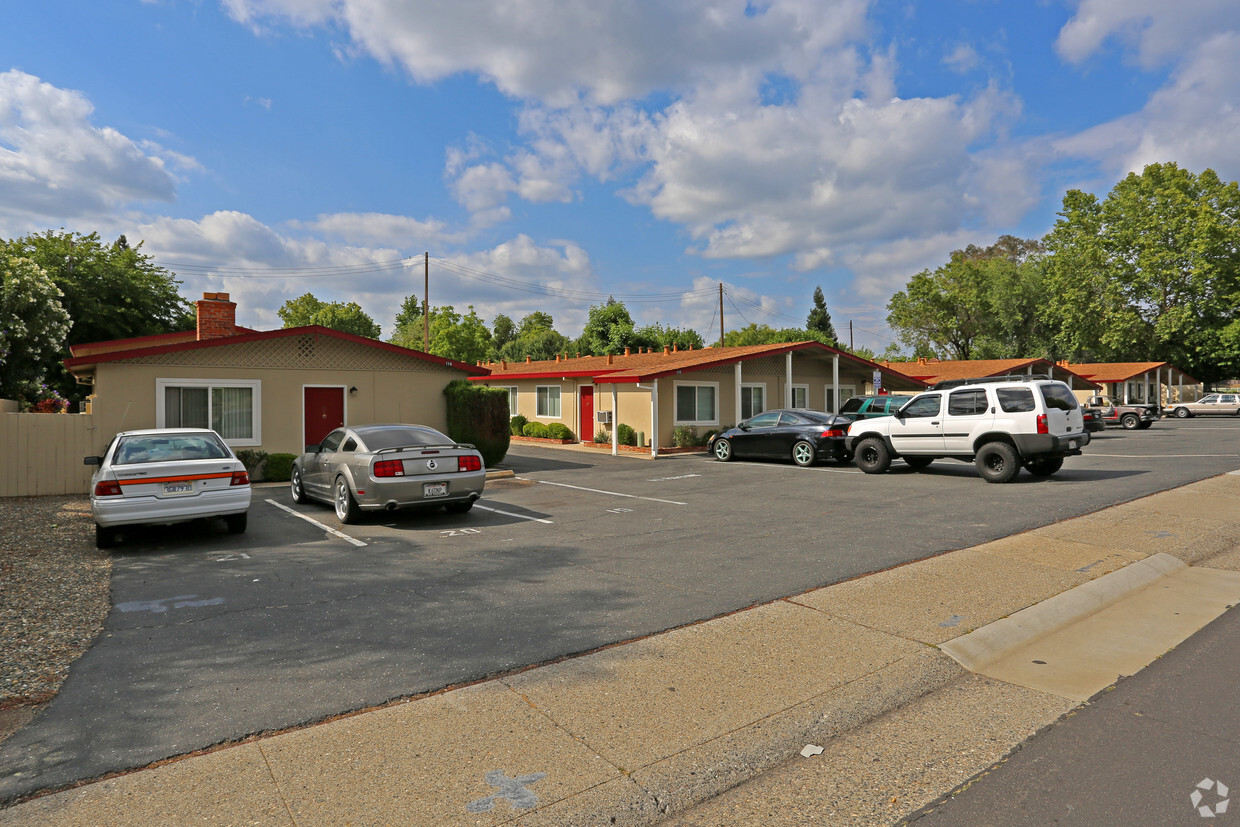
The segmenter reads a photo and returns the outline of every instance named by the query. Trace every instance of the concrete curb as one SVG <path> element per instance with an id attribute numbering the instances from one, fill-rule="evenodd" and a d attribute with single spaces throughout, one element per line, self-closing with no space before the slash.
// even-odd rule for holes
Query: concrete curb
<path id="1" fill-rule="evenodd" d="M 1028 642 L 1072 624 L 1100 611 L 1138 590 L 1188 567 L 1184 562 L 1166 553 L 1158 553 L 1078 586 L 940 645 L 940 649 L 970 671 L 979 672 Z"/>

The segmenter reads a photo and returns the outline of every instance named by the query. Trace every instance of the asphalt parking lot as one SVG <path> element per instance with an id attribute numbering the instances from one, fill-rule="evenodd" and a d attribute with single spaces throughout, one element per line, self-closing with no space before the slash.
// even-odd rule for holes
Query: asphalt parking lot
<path id="1" fill-rule="evenodd" d="M 505 463 L 517 476 L 489 483 L 483 500 L 467 515 L 380 513 L 355 526 L 341 526 L 326 505 L 293 505 L 284 487 L 257 487 L 246 535 L 228 535 L 222 526 L 147 530 L 115 550 L 112 611 L 101 639 L 74 666 L 61 694 L 38 718 L 0 746 L 0 800 L 262 733 L 283 729 L 642 636 L 928 556 L 990 540 L 1240 468 L 1240 420 L 1161 421 L 1145 432 L 1106 431 L 1051 479 L 1023 475 L 1012 485 L 987 485 L 969 464 L 941 461 L 918 473 L 897 462 L 889 474 L 868 477 L 850 466 L 795 467 L 790 463 L 718 463 L 700 454 L 650 460 L 515 445 Z"/>

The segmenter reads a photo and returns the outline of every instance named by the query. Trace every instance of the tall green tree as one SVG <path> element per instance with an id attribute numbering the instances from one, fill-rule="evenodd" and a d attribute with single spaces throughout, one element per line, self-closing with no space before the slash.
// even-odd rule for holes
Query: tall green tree
<path id="1" fill-rule="evenodd" d="M 1056 346 L 1068 359 L 1087 355 L 1106 360 L 1170 361 L 1203 381 L 1213 381 L 1240 370 L 1229 344 L 1232 327 L 1240 322 L 1240 185 L 1222 181 L 1212 169 L 1197 174 L 1168 163 L 1152 164 L 1120 181 L 1100 204 L 1094 196 L 1074 190 L 1066 194 L 1059 220 L 1047 238 L 1047 319 L 1053 326 Z"/>
<path id="2" fill-rule="evenodd" d="M 684 350 L 691 348 L 700 349 L 704 347 L 704 341 L 698 333 L 691 329 L 682 330 L 674 327 L 667 327 L 657 322 L 635 329 L 633 333 L 631 347 L 645 347 L 660 350 L 666 347 L 673 347 Z"/>
<path id="3" fill-rule="evenodd" d="M 916 275 L 888 301 L 888 324 L 915 354 L 962 360 L 977 359 L 1021 358 L 1042 355 L 1047 348 L 1046 335 L 1040 324 L 1039 306 L 1043 280 L 1041 262 L 1028 251 L 1036 250 L 1037 241 L 1024 242 L 1006 235 L 999 243 L 987 248 L 970 247 L 952 252 L 949 262 L 933 271 L 926 270 Z"/>
<path id="4" fill-rule="evenodd" d="M 373 339 L 378 339 L 381 331 L 379 325 L 354 302 L 323 302 L 309 292 L 299 297 L 285 302 L 277 312 L 286 328 L 317 325 Z"/>
<path id="5" fill-rule="evenodd" d="M 456 312 L 453 306 L 434 307 L 430 315 L 430 334 L 429 353 L 472 364 L 486 359 L 491 351 L 492 343 L 491 333 L 472 305 L 468 307 L 468 312 L 463 315 Z"/>
<path id="6" fill-rule="evenodd" d="M 512 319 L 504 314 L 496 314 L 492 324 L 492 343 L 497 353 L 505 345 L 515 339 L 518 333 L 516 325 Z"/>
<path id="7" fill-rule="evenodd" d="M 424 316 L 422 307 L 416 295 L 409 295 L 403 300 L 400 308 L 394 320 L 393 332 L 388 342 L 400 346 L 417 350 L 423 350 L 425 345 L 424 332 Z"/>
<path id="8" fill-rule="evenodd" d="M 838 338 L 825 302 L 825 298 L 820 286 L 816 286 L 813 296 L 813 306 L 807 318 L 806 329 L 820 332 L 832 343 L 836 342 Z"/>
<path id="9" fill-rule="evenodd" d="M 61 305 L 62 294 L 45 271 L 30 259 L 11 257 L 0 250 L 0 397 L 30 402 L 37 401 L 49 370 L 61 357 L 71 322 L 68 312 Z"/>
<path id="10" fill-rule="evenodd" d="M 102 243 L 98 235 L 48 231 L 0 242 L 0 256 L 29 259 L 38 265 L 61 293 L 59 301 L 73 323 L 64 341 L 65 346 L 158 334 L 193 329 L 195 322 L 193 306 L 178 293 L 180 283 L 170 271 L 155 264 L 152 257 L 142 253 L 141 244 L 134 248 L 123 235 L 111 244 Z M 48 383 L 68 398 L 82 398 L 84 390 L 63 367 L 61 360 L 69 354 L 62 352 L 52 357 L 42 372 Z"/>
<path id="11" fill-rule="evenodd" d="M 534 361 L 550 360 L 570 350 L 572 343 L 568 337 L 551 328 L 536 328 L 530 332 L 521 334 L 500 348 L 496 357 L 511 362 L 521 362 L 528 358 Z"/>
<path id="12" fill-rule="evenodd" d="M 605 303 L 591 307 L 580 341 L 583 351 L 596 355 L 614 354 L 621 353 L 627 347 L 635 347 L 633 319 L 624 304 L 610 297 Z"/>

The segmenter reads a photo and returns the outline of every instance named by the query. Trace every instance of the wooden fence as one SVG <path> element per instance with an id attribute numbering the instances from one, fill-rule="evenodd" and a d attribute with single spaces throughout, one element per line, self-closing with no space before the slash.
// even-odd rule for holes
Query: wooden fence
<path id="1" fill-rule="evenodd" d="M 82 465 L 84 456 L 101 454 L 106 442 L 97 431 L 93 414 L 0 413 L 0 497 L 88 494 L 92 467 Z"/>

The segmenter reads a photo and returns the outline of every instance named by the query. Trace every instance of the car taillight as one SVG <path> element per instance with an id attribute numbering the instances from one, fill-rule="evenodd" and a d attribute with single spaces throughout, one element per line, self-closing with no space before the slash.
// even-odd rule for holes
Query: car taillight
<path id="1" fill-rule="evenodd" d="M 393 477 L 404 476 L 403 460 L 383 460 L 375 462 L 373 470 L 375 477 Z"/>
<path id="2" fill-rule="evenodd" d="M 1037 434 L 1049 434 L 1048 419 L 1046 414 L 1036 416 L 1036 420 Z"/>
<path id="3" fill-rule="evenodd" d="M 458 456 L 458 472 L 477 471 L 482 470 L 482 463 L 480 457 L 474 456 Z"/>
<path id="4" fill-rule="evenodd" d="M 95 485 L 94 492 L 95 496 L 120 496 L 122 493 L 119 483 L 115 481 L 101 481 Z"/>
<path id="5" fill-rule="evenodd" d="M 823 438 L 841 438 L 847 435 L 847 431 L 843 429 L 829 429 L 823 431 L 820 436 Z"/>
<path id="6" fill-rule="evenodd" d="M 250 483 L 249 477 L 247 472 L 243 470 L 239 471 L 233 471 L 230 485 L 233 486 L 249 485 Z"/>

